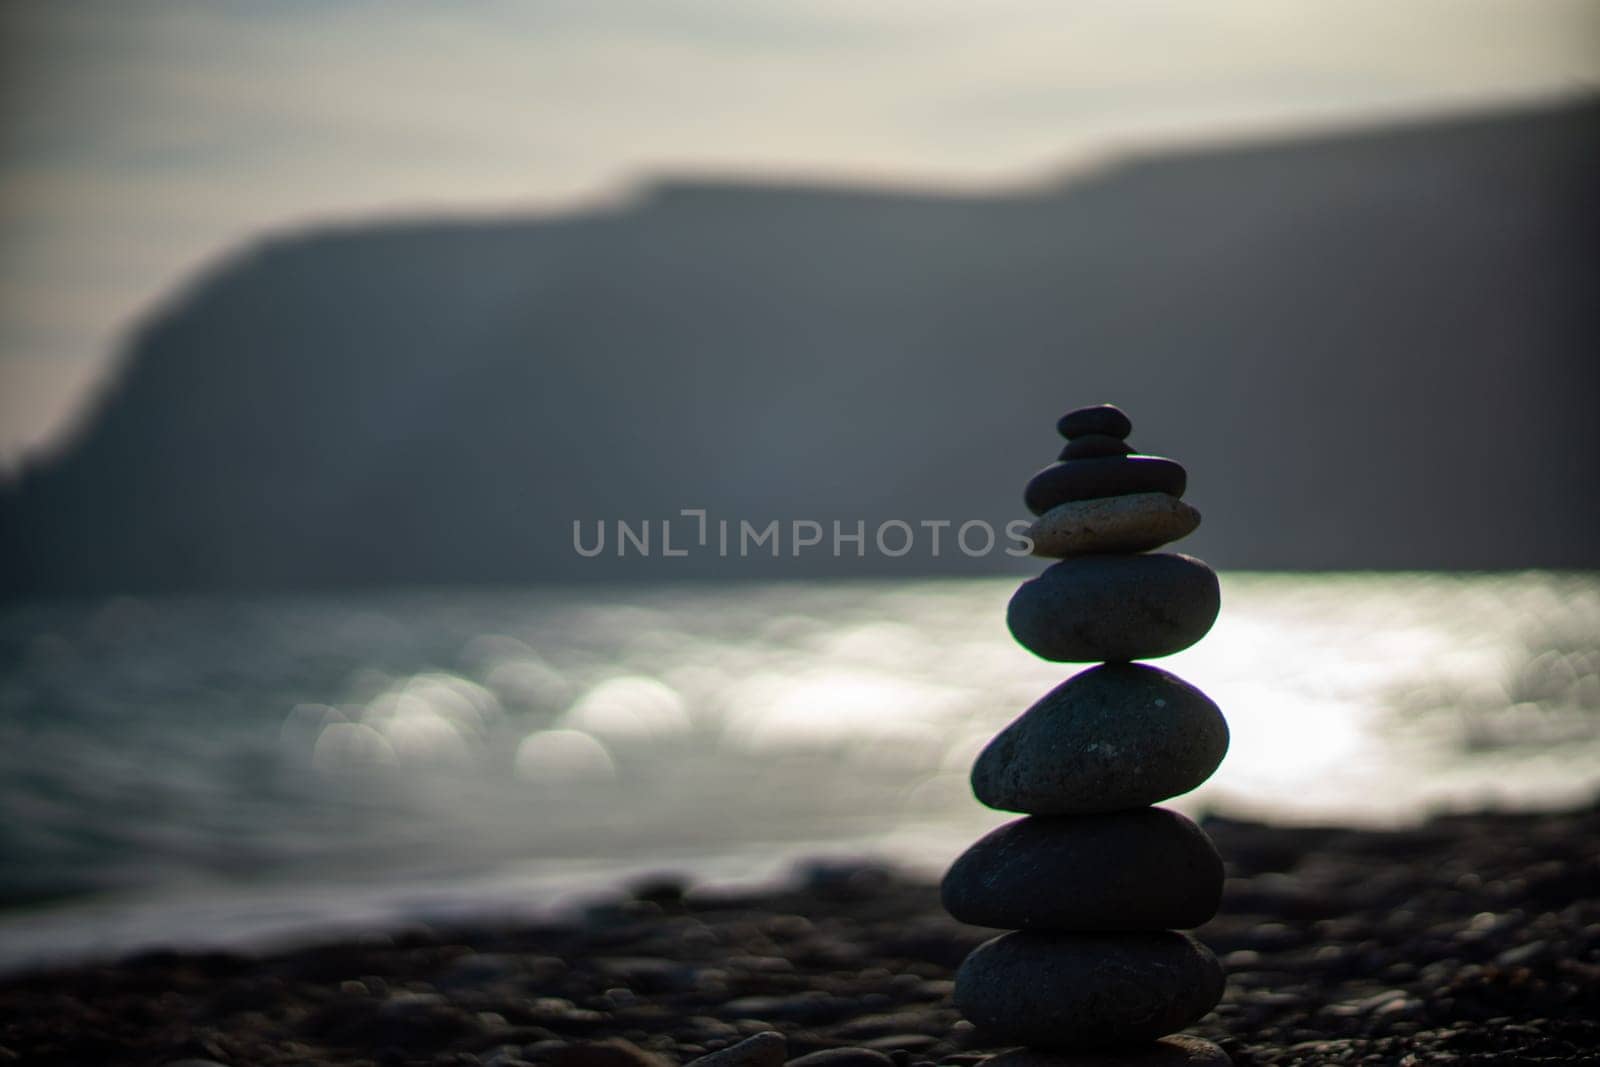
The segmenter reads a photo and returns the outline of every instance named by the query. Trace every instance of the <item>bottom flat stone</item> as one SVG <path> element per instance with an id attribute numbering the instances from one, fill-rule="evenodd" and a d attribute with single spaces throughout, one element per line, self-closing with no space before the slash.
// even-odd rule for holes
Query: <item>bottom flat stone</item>
<path id="1" fill-rule="evenodd" d="M 1219 1046 L 1203 1039 L 1187 1035 L 1171 1035 L 1157 1041 L 1123 1049 L 1079 1052 L 1055 1052 L 1023 1048 L 1000 1054 L 983 1062 L 982 1067 L 1231 1067 L 1232 1061 Z"/>

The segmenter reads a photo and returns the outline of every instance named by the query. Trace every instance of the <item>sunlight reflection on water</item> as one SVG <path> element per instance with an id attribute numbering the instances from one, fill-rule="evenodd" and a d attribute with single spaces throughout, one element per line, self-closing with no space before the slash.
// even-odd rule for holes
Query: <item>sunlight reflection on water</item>
<path id="1" fill-rule="evenodd" d="M 335 598 L 181 599 L 22 606 L 0 612 L 0 888 L 13 906 L 92 892 L 145 894 L 147 911 L 196 894 L 275 886 L 314 914 L 344 909 L 363 886 L 437 886 L 465 901 L 492 883 L 514 894 L 567 871 L 613 872 L 650 867 L 752 869 L 777 857 L 837 850 L 875 851 L 935 869 L 1001 816 L 978 807 L 965 784 L 969 764 L 988 737 L 1076 668 L 1038 661 L 1010 640 L 1002 618 L 1014 580 L 985 580 L 584 591 L 377 593 Z M 1225 575 L 1222 619 L 1201 645 L 1159 663 L 1209 692 L 1230 720 L 1233 747 L 1217 776 L 1175 806 L 1298 820 L 1406 821 L 1438 806 L 1558 804 L 1586 798 L 1600 780 L 1600 578 L 1529 573 L 1515 576 Z M 16 922 L 0 920 L 0 955 L 17 950 Z M 99 935 L 117 940 L 114 917 Z"/>

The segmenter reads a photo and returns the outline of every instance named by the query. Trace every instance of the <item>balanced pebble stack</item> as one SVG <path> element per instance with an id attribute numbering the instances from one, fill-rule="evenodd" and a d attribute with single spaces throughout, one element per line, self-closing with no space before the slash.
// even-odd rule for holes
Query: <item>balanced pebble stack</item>
<path id="1" fill-rule="evenodd" d="M 1136 454 L 1126 442 L 1132 424 L 1118 408 L 1104 405 L 1071 411 L 1057 425 L 1067 443 L 1058 461 L 1032 477 L 1024 501 L 1037 518 L 1028 532 L 1035 555 L 1059 560 L 1017 590 L 1008 607 L 1008 626 L 1018 642 L 1048 661 L 1098 663 L 1049 692 L 988 744 L 972 769 L 973 792 L 987 807 L 1026 814 L 981 839 L 956 860 L 942 883 L 943 905 L 959 921 L 1013 931 L 985 943 L 968 956 L 957 975 L 954 997 L 963 1014 L 990 1037 L 1026 1048 L 989 1062 L 996 1067 L 1102 1064 L 1228 1064 L 1227 1054 L 1211 1043 L 1174 1033 L 1205 1015 L 1222 996 L 1223 974 L 1213 954 L 1183 930 L 1202 925 L 1218 911 L 1224 877 L 1221 859 L 1203 830 L 1179 813 L 1151 805 L 1194 789 L 1215 771 L 1228 748 L 1228 728 L 1216 705 L 1196 688 L 1169 673 L 1135 661 L 1173 654 L 1207 634 L 1221 606 L 1216 575 L 1204 562 L 1185 555 L 1150 551 L 1193 532 L 1201 518 L 1183 499 L 1187 472 L 1173 460 Z"/>

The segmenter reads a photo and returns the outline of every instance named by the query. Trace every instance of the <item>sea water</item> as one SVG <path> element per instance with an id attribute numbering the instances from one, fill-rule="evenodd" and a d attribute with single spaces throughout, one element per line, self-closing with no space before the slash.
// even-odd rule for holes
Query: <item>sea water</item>
<path id="1" fill-rule="evenodd" d="M 1015 579 L 986 579 L 130 599 L 28 603 L 0 609 L 0 967 L 156 945 L 238 944 L 402 921 L 536 910 L 646 872 L 673 871 L 708 882 L 772 879 L 798 858 L 870 854 L 934 873 L 1001 816 L 976 805 L 965 779 L 986 739 L 1077 668 L 1041 662 L 1009 639 L 1003 613 Z M 1450 808 L 1551 806 L 1586 801 L 1600 786 L 1600 576 L 1530 573 L 1514 575 L 1224 575 L 1222 617 L 1203 643 L 1159 663 L 1209 692 L 1231 723 L 1231 751 L 1213 779 L 1174 806 L 1285 821 L 1397 824 Z"/>

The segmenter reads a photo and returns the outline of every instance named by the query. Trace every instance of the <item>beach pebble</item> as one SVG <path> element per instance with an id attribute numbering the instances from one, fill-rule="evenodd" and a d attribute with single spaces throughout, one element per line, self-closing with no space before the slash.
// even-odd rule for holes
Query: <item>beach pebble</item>
<path id="1" fill-rule="evenodd" d="M 1071 439 L 1057 456 L 1061 460 L 1121 456 L 1133 453 L 1133 449 L 1123 438 L 1105 434 L 1089 434 Z"/>
<path id="2" fill-rule="evenodd" d="M 763 1031 L 745 1039 L 730 1047 L 714 1052 L 691 1061 L 691 1067 L 782 1067 L 787 1057 L 787 1044 L 783 1035 L 775 1031 Z"/>
<path id="3" fill-rule="evenodd" d="M 672 1067 L 671 1061 L 655 1053 L 643 1049 L 623 1038 L 612 1038 L 604 1040 L 573 1043 L 549 1055 L 545 1061 L 551 1067 Z"/>
<path id="4" fill-rule="evenodd" d="M 1126 456 L 1068 460 L 1045 467 L 1031 478 L 1024 490 L 1024 504 L 1033 514 L 1040 515 L 1064 503 L 1079 500 L 1152 492 L 1161 492 L 1180 498 L 1186 489 L 1187 475 L 1184 467 L 1170 459 L 1135 454 Z"/>
<path id="5" fill-rule="evenodd" d="M 1007 623 L 1014 638 L 1043 659 L 1066 662 L 1125 661 L 1169 655 L 1195 644 L 1211 628 L 1220 607 L 1220 591 L 1215 573 L 1204 562 L 1185 555 L 1164 553 L 1123 556 L 1087 556 L 1062 560 L 1018 588 L 1008 604 Z"/>
<path id="6" fill-rule="evenodd" d="M 1077 674 L 1046 694 L 988 743 L 974 764 L 970 783 L 978 800 L 991 808 L 1035 814 L 1088 814 L 1146 806 L 1187 792 L 1205 781 L 1220 764 L 1229 746 L 1229 729 L 1219 709 L 1202 691 L 1168 672 L 1144 664 L 1104 664 Z"/>
<path id="7" fill-rule="evenodd" d="M 1123 439 L 1132 431 L 1132 423 L 1128 416 L 1114 405 L 1101 404 L 1078 408 L 1064 415 L 1058 420 L 1057 429 L 1061 436 L 1069 439 L 1092 434 L 1101 434 Z"/>
<path id="8" fill-rule="evenodd" d="M 964 961 L 957 975 L 954 999 L 962 1013 L 995 1041 L 1052 1049 L 1106 1046 L 1152 1040 L 1178 1030 L 1201 1018 L 1217 1003 L 1223 988 L 1222 969 L 1210 951 L 1190 936 L 1173 931 L 1097 934 L 1007 933 L 983 944 Z"/>
<path id="9" fill-rule="evenodd" d="M 1073 816 L 1032 816 L 1000 826 L 969 847 L 952 865 L 941 883 L 942 904 L 957 921 L 999 929 L 1098 932 L 1198 927 L 1216 915 L 1224 882 L 1223 862 L 1206 834 L 1191 820 L 1168 809 L 1148 807 L 1106 814 Z"/>
<path id="10" fill-rule="evenodd" d="M 790 1067 L 895 1067 L 895 1061 L 881 1051 L 857 1047 L 847 1047 L 817 1051 L 789 1061 Z"/>
<path id="11" fill-rule="evenodd" d="M 1052 558 L 1101 553 L 1139 553 L 1175 541 L 1194 531 L 1200 524 L 1201 514 L 1190 505 L 1167 493 L 1155 492 L 1072 501 L 1056 506 L 1037 518 L 1024 534 L 1033 542 L 1032 555 Z"/>
<path id="12" fill-rule="evenodd" d="M 1057 1053 L 1023 1048 L 1012 1050 L 986 1060 L 983 1067 L 1228 1067 L 1233 1062 L 1220 1047 L 1209 1041 L 1186 1034 L 1173 1034 L 1150 1043 L 1114 1050 Z"/>

